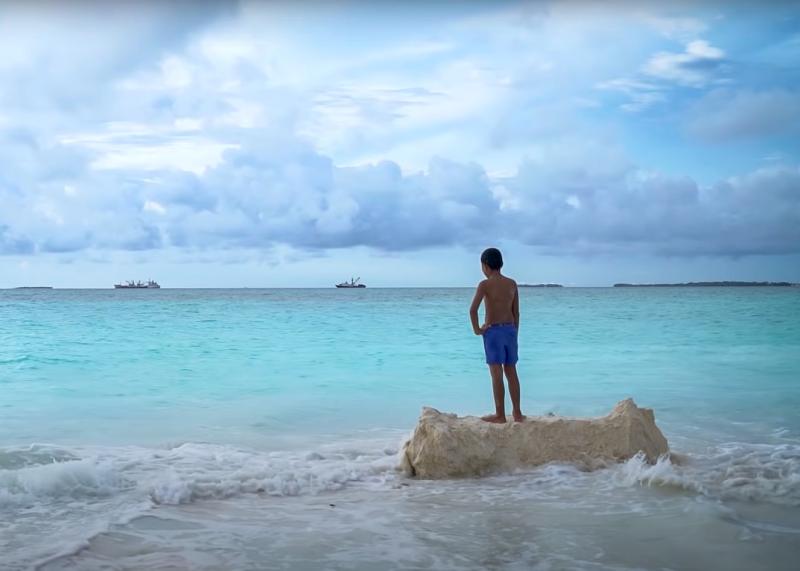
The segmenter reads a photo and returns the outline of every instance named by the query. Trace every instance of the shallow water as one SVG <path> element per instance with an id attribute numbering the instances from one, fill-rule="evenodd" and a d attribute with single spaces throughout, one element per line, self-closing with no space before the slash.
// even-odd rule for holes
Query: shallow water
<path id="1" fill-rule="evenodd" d="M 655 410 L 657 422 L 685 463 L 648 466 L 637 459 L 590 474 L 558 465 L 477 480 L 438 482 L 411 481 L 395 470 L 400 443 L 412 428 L 422 404 L 470 415 L 491 409 L 491 394 L 479 337 L 472 336 L 466 313 L 472 292 L 466 289 L 314 290 L 0 291 L 0 565 L 6 568 L 199 568 L 336 568 L 661 569 L 792 569 L 800 554 L 800 295 L 797 288 L 599 289 L 521 290 L 520 373 L 527 414 L 602 415 L 625 396 Z"/>

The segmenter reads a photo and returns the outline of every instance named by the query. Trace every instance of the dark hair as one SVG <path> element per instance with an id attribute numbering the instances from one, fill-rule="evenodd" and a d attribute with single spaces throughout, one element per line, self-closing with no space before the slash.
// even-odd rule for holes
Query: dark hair
<path id="1" fill-rule="evenodd" d="M 487 248 L 481 255 L 481 262 L 487 265 L 490 269 L 494 270 L 498 270 L 502 268 L 503 264 L 502 254 L 498 249 L 494 248 Z"/>

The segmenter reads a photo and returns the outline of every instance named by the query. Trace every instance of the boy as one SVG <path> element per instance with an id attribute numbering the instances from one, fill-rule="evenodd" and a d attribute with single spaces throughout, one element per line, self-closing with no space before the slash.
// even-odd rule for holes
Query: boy
<path id="1" fill-rule="evenodd" d="M 496 413 L 482 417 L 484 421 L 495 423 L 506 423 L 505 411 L 503 373 L 507 378 L 513 409 L 513 421 L 520 422 L 525 419 L 520 408 L 520 387 L 516 369 L 518 354 L 517 338 L 519 323 L 519 299 L 517 285 L 515 281 L 501 274 L 503 263 L 501 252 L 495 248 L 488 248 L 481 255 L 482 270 L 487 279 L 479 283 L 470 308 L 470 317 L 475 335 L 483 335 L 486 359 L 491 374 Z M 483 326 L 479 327 L 478 307 L 484 301 L 485 321 Z"/>

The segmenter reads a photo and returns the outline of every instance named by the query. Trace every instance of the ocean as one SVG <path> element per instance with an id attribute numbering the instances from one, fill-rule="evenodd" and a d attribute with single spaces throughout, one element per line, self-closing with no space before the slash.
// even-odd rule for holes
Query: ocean
<path id="1" fill-rule="evenodd" d="M 521 289 L 520 372 L 523 411 L 529 415 L 602 416 L 626 396 L 651 409 L 676 458 L 649 465 L 637 458 L 591 473 L 560 463 L 467 480 L 420 481 L 398 472 L 398 454 L 424 405 L 463 415 L 492 413 L 492 394 L 480 338 L 473 335 L 467 313 L 473 289 L 0 290 L 0 569 L 588 569 L 794 570 L 800 560 L 800 288 L 583 288 Z"/>

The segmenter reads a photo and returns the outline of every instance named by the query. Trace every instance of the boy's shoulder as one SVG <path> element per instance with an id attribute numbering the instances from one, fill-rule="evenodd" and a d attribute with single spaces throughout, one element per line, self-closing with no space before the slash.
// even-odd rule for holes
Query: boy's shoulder
<path id="1" fill-rule="evenodd" d="M 503 275 L 501 277 L 504 282 L 494 282 L 488 278 L 481 280 L 478 284 L 478 289 L 484 289 L 491 286 L 492 283 L 504 283 L 512 285 L 516 288 L 518 283 L 513 279 L 507 276 Z"/>

